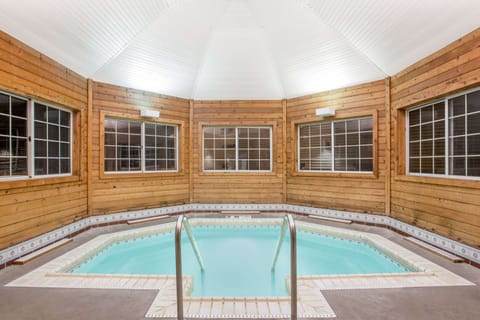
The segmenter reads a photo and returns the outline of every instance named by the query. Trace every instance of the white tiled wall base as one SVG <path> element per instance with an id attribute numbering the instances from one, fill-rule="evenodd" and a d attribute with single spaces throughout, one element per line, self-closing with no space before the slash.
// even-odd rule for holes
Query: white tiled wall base
<path id="1" fill-rule="evenodd" d="M 477 263 L 480 263 L 480 250 L 405 223 L 399 221 L 393 218 L 384 216 L 352 212 L 284 204 L 188 204 L 182 205 L 135 211 L 123 212 L 113 214 L 94 216 L 83 219 L 24 242 L 0 251 L 0 265 L 4 264 L 37 249 L 91 226 L 129 220 L 188 211 L 230 211 L 239 210 L 272 211 L 283 211 L 316 215 L 333 218 L 346 219 L 358 222 L 362 222 L 386 226 L 405 233 L 460 256 Z"/>

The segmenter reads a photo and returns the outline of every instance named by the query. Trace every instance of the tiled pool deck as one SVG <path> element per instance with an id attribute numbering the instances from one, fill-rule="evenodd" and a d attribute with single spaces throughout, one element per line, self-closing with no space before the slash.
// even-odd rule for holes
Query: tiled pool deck
<path id="1" fill-rule="evenodd" d="M 363 232 L 301 221 L 296 221 L 297 228 L 307 231 L 325 233 L 331 235 L 365 242 L 388 254 L 417 272 L 398 274 L 366 275 L 304 276 L 298 277 L 298 307 L 299 318 L 315 318 L 334 317 L 335 314 L 323 295 L 321 291 L 349 289 L 398 288 L 446 286 L 467 286 L 475 284 L 377 234 Z M 85 275 L 68 273 L 67 270 L 94 255 L 114 242 L 147 236 L 153 234 L 173 231 L 174 226 L 173 222 L 100 235 L 7 284 L 9 287 L 76 288 L 155 290 L 159 291 L 145 317 L 176 318 L 176 289 L 174 276 L 106 275 Z M 185 315 L 189 318 L 288 318 L 290 313 L 289 297 L 230 298 L 216 297 L 190 297 L 186 296 L 184 302 Z M 206 224 L 276 225 L 281 223 L 280 219 L 263 218 L 234 220 L 222 218 L 210 219 L 191 219 L 192 226 Z M 184 292 L 189 292 L 192 286 L 192 277 L 183 276 Z"/>

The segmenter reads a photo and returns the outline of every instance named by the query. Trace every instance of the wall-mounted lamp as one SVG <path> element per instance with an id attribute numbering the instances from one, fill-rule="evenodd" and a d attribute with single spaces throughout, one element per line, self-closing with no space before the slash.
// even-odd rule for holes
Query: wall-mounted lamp
<path id="1" fill-rule="evenodd" d="M 315 111 L 316 116 L 326 117 L 329 116 L 334 116 L 335 114 L 335 109 L 330 107 L 326 107 L 328 108 L 317 108 Z"/>
<path id="2" fill-rule="evenodd" d="M 159 111 L 151 110 L 146 110 L 142 109 L 141 111 L 140 109 L 140 115 L 143 117 L 155 118 L 159 118 L 160 117 L 160 113 Z"/>

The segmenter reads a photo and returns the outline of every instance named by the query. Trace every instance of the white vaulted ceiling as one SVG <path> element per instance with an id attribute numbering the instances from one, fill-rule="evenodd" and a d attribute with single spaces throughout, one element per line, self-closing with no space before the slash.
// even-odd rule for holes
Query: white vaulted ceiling
<path id="1" fill-rule="evenodd" d="M 480 26 L 480 1 L 474 0 L 200 0 L 0 0 L 0 29 L 22 41 L 80 74 L 98 81 L 192 99 L 276 99 L 289 98 L 384 78 L 394 74 Z"/>

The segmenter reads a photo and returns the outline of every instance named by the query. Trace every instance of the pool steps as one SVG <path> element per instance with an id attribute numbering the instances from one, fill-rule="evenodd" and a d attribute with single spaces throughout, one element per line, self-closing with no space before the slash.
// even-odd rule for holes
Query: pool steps
<path id="1" fill-rule="evenodd" d="M 457 256 L 426 243 L 413 237 L 404 237 L 404 239 L 423 248 L 451 261 L 455 263 L 463 263 L 465 260 Z"/>
<path id="2" fill-rule="evenodd" d="M 23 265 L 29 262 L 34 259 L 39 257 L 47 253 L 63 246 L 73 241 L 73 238 L 65 238 L 61 240 L 60 240 L 42 248 L 22 257 L 19 258 L 13 261 L 13 264 L 19 265 Z"/>

